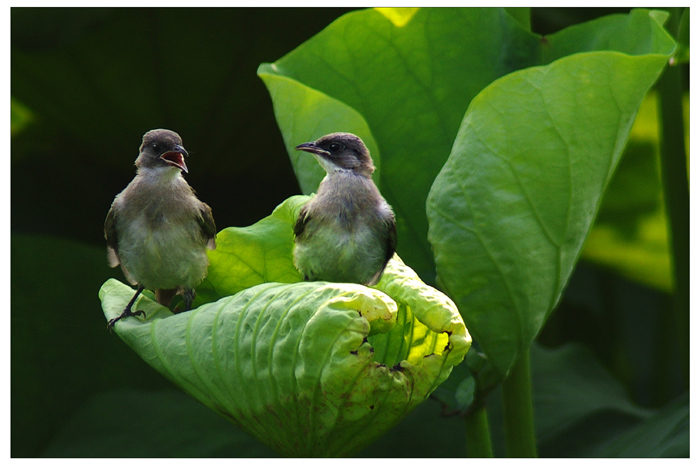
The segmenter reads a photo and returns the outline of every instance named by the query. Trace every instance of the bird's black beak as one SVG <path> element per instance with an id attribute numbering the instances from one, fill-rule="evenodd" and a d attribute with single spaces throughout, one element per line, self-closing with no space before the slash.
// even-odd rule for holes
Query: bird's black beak
<path id="1" fill-rule="evenodd" d="M 295 150 L 299 150 L 308 152 L 314 154 L 324 156 L 329 156 L 330 154 L 329 152 L 319 147 L 313 142 L 308 142 L 299 145 L 295 147 Z"/>
<path id="2" fill-rule="evenodd" d="M 163 153 L 160 157 L 161 159 L 170 165 L 178 168 L 188 174 L 188 169 L 183 158 L 189 155 L 185 148 L 179 145 L 175 145 L 174 150 Z"/>

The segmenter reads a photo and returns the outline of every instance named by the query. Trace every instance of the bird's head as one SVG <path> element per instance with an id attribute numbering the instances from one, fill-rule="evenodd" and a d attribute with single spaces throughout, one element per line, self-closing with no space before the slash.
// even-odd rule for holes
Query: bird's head
<path id="1" fill-rule="evenodd" d="M 375 168 L 368 149 L 360 138 L 354 134 L 338 132 L 326 135 L 313 142 L 304 143 L 297 146 L 295 149 L 308 152 L 314 155 L 326 172 L 330 173 L 341 170 L 351 171 L 356 174 L 361 175 L 366 177 L 370 177 Z"/>
<path id="2" fill-rule="evenodd" d="M 184 158 L 189 154 L 182 145 L 182 141 L 179 135 L 173 131 L 162 129 L 155 129 L 146 133 L 143 137 L 142 143 L 140 147 L 140 153 L 136 161 L 136 166 L 140 168 L 157 168 L 174 167 L 182 171 L 189 173 Z"/>

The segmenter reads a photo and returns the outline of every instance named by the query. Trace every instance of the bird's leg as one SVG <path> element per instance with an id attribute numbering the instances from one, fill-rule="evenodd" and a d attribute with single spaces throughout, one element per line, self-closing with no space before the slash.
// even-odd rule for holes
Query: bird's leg
<path id="1" fill-rule="evenodd" d="M 156 301 L 160 304 L 166 307 L 170 307 L 171 302 L 173 298 L 176 294 L 178 289 L 176 287 L 171 289 L 156 289 L 155 292 Z"/>
<path id="2" fill-rule="evenodd" d="M 185 303 L 185 310 L 183 311 L 187 311 L 191 310 L 192 303 L 195 298 L 196 294 L 195 290 L 193 289 L 188 289 L 183 292 L 183 299 Z"/>
<path id="3" fill-rule="evenodd" d="M 141 293 L 144 289 L 144 285 L 139 285 L 134 295 L 123 311 L 118 317 L 114 318 L 109 321 L 108 326 L 111 330 L 113 328 L 117 321 L 130 316 L 135 316 L 140 314 L 145 316 L 145 312 L 140 310 L 132 313 L 131 309 L 136 300 Z"/>

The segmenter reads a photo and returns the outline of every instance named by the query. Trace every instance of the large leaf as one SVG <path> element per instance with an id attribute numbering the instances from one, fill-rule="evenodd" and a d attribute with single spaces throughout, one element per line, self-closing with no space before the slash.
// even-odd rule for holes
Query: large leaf
<path id="1" fill-rule="evenodd" d="M 307 193 L 315 191 L 323 175 L 322 170 L 313 167 L 310 175 L 307 171 L 314 162 L 307 155 L 304 167 L 298 164 L 294 146 L 330 132 L 359 130 L 358 134 L 365 140 L 370 132 L 373 137 L 368 145 L 374 158 L 382 167 L 376 179 L 384 195 L 397 213 L 399 242 L 397 251 L 425 280 L 434 280 L 434 264 L 426 236 L 428 227 L 425 212 L 425 200 L 433 180 L 447 158 L 461 119 L 470 100 L 492 80 L 537 60 L 538 39 L 520 26 L 517 20 L 501 9 L 433 9 L 403 10 L 377 9 L 350 13 L 337 20 L 316 36 L 273 64 L 262 64 L 258 70 L 272 96 L 275 112 L 303 191 Z M 341 103 L 352 109 L 329 114 L 330 104 L 317 111 L 318 100 Z"/>
<path id="2" fill-rule="evenodd" d="M 664 47 L 649 48 L 646 54 L 634 56 L 616 52 L 594 52 L 574 54 L 557 60 L 549 65 L 515 72 L 494 82 L 473 100 L 466 114 L 449 158 L 432 187 L 427 206 L 430 228 L 429 238 L 434 248 L 439 280 L 446 291 L 454 298 L 475 338 L 501 374 L 505 375 L 521 351 L 530 345 L 558 301 L 572 270 L 599 206 L 603 192 L 619 159 L 637 110 L 645 94 L 658 77 L 673 49 L 673 42 L 661 40 L 667 36 L 656 22 L 648 17 L 649 43 L 663 43 Z"/>
<path id="3" fill-rule="evenodd" d="M 308 282 L 287 284 L 273 281 L 280 276 L 299 277 L 285 272 L 292 260 L 292 227 L 295 213 L 309 197 L 293 197 L 276 209 L 271 216 L 248 228 L 231 228 L 218 234 L 234 240 L 221 241 L 213 253 L 210 276 L 204 286 L 210 297 L 229 296 L 202 305 L 190 312 L 173 315 L 168 309 L 141 295 L 135 309 L 146 311 L 146 319 L 130 318 L 119 322 L 115 328 L 120 337 L 157 370 L 206 405 L 242 427 L 283 455 L 306 456 L 333 456 L 353 454 L 393 426 L 447 378 L 453 366 L 462 360 L 471 342 L 456 306 L 442 293 L 422 283 L 415 273 L 394 256 L 376 288 L 344 283 Z M 117 317 L 133 294 L 133 289 L 113 279 L 103 284 L 100 294 L 106 319 Z M 251 286 L 242 290 L 239 279 Z"/>
<path id="4" fill-rule="evenodd" d="M 262 64 L 258 70 L 272 97 L 276 116 L 302 189 L 306 193 L 314 192 L 324 173 L 309 159 L 293 151 L 295 145 L 333 131 L 357 131 L 363 139 L 371 134 L 370 149 L 375 159 L 381 159 L 382 172 L 375 177 L 384 195 L 397 213 L 399 239 L 398 252 L 428 282 L 434 281 L 434 263 L 427 237 L 428 226 L 424 206 L 432 182 L 446 160 L 469 102 L 485 87 L 499 77 L 520 69 L 549 62 L 566 55 L 594 50 L 616 50 L 626 53 L 646 53 L 649 47 L 672 47 L 673 43 L 648 11 L 638 10 L 629 15 L 615 15 L 568 29 L 545 39 L 529 32 L 507 11 L 495 8 L 426 8 L 415 10 L 374 9 L 350 13 L 340 18 L 307 42 L 272 64 Z"/>

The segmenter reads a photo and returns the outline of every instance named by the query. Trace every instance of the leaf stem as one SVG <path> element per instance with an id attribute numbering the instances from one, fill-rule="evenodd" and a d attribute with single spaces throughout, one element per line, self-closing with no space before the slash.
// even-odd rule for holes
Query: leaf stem
<path id="1" fill-rule="evenodd" d="M 659 109 L 661 174 L 664 199 L 668 221 L 669 237 L 675 286 L 673 298 L 673 307 L 677 328 L 682 368 L 686 387 L 689 385 L 689 298 L 690 289 L 689 264 L 690 250 L 689 191 L 686 160 L 682 99 L 683 95 L 680 66 L 668 66 L 657 85 L 659 100 Z M 667 27 L 674 37 L 677 36 L 680 13 L 678 8 L 672 8 Z"/>
<path id="2" fill-rule="evenodd" d="M 483 404 L 482 405 L 465 416 L 466 436 L 467 457 L 472 458 L 493 458 L 492 446 L 489 429 L 487 410 Z"/>
<path id="3" fill-rule="evenodd" d="M 530 374 L 530 348 L 528 347 L 520 355 L 508 376 L 503 382 L 502 386 L 504 425 L 504 430 L 506 446 L 506 453 L 508 457 L 529 458 L 537 457 L 535 437 Z"/>

